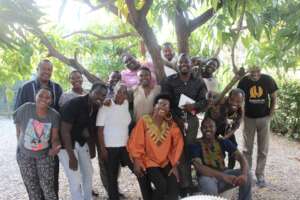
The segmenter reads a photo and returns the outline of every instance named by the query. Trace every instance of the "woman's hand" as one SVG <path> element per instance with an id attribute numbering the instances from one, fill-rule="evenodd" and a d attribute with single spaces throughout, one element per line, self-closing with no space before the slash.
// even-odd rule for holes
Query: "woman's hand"
<path id="1" fill-rule="evenodd" d="M 176 178 L 177 182 L 181 181 L 180 180 L 179 173 L 177 167 L 178 166 L 176 166 L 172 167 L 172 168 L 168 174 L 168 176 L 171 176 L 173 173 Z"/>
<path id="2" fill-rule="evenodd" d="M 49 150 L 48 155 L 50 156 L 54 156 L 58 154 L 61 148 L 61 147 L 60 143 L 59 145 L 51 146 L 53 147 Z"/>

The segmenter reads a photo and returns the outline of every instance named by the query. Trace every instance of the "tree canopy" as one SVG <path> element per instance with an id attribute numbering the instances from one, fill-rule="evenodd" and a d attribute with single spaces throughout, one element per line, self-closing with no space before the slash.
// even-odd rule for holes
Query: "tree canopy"
<path id="1" fill-rule="evenodd" d="M 158 79 L 162 79 L 164 75 L 163 64 L 160 53 L 160 46 L 157 39 L 157 35 L 163 27 L 165 21 L 171 24 L 170 33 L 170 41 L 176 44 L 178 52 L 188 52 L 192 55 L 205 56 L 210 57 L 222 52 L 230 57 L 232 62 L 227 64 L 232 66 L 235 72 L 242 66 L 256 64 L 267 67 L 285 70 L 300 67 L 300 11 L 300 2 L 296 0 L 191 0 L 76 0 L 83 4 L 89 6 L 92 12 L 105 12 L 109 15 L 114 17 L 114 23 L 107 26 L 100 26 L 96 21 L 85 30 L 79 30 L 67 35 L 61 32 L 59 27 L 51 24 L 45 18 L 48 13 L 43 13 L 34 0 L 0 0 L 0 24 L 1 28 L 0 37 L 0 64 L 1 84 L 13 83 L 17 80 L 28 78 L 38 60 L 43 57 L 54 57 L 56 69 L 55 78 L 63 82 L 67 70 L 64 65 L 70 66 L 83 72 L 90 82 L 101 80 L 111 71 L 122 67 L 118 56 L 125 51 L 130 51 L 136 54 L 140 54 L 139 46 L 141 42 L 145 44 L 156 68 Z M 242 48 L 246 54 L 242 58 L 240 63 L 236 64 L 236 56 Z M 65 4 L 75 2 L 74 0 L 61 0 L 61 13 Z"/>

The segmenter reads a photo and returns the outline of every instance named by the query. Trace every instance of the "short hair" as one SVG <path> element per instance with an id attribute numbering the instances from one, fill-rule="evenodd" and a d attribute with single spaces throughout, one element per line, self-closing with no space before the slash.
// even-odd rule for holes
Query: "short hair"
<path id="1" fill-rule="evenodd" d="M 160 99 L 164 99 L 169 101 L 170 105 L 172 104 L 172 100 L 171 96 L 167 93 L 161 93 L 157 95 L 154 100 L 153 106 L 155 106 L 158 102 Z"/>
<path id="2" fill-rule="evenodd" d="M 233 96 L 234 95 L 241 94 L 244 99 L 245 97 L 245 93 L 242 89 L 238 88 L 236 88 L 232 89 L 229 93 L 229 97 Z"/>
<path id="3" fill-rule="evenodd" d="M 216 121 L 211 118 L 207 116 L 205 116 L 202 121 L 201 124 L 201 128 L 204 122 L 209 120 L 214 122 L 214 123 L 216 127 Z"/>
<path id="4" fill-rule="evenodd" d="M 191 61 L 191 60 L 188 54 L 186 53 L 180 53 L 178 57 L 177 64 L 178 65 L 179 65 L 179 61 L 183 58 L 187 59 L 188 60 L 190 64 L 192 64 Z"/>
<path id="5" fill-rule="evenodd" d="M 169 42 L 166 42 L 162 44 L 162 48 L 164 49 L 165 48 L 169 48 L 173 49 L 173 45 Z"/>
<path id="6" fill-rule="evenodd" d="M 51 65 L 52 68 L 53 66 L 52 62 L 48 59 L 44 59 L 40 61 L 37 68 L 40 68 L 42 64 L 46 63 Z"/>
<path id="7" fill-rule="evenodd" d="M 123 83 L 119 81 L 118 81 L 114 88 L 113 87 L 114 97 L 117 93 L 121 88 L 121 87 L 125 87 L 127 90 L 127 86 Z"/>
<path id="8" fill-rule="evenodd" d="M 72 74 L 77 73 L 79 73 L 82 77 L 82 73 L 78 70 L 74 70 L 70 72 L 69 75 L 69 80 L 71 78 Z"/>
<path id="9" fill-rule="evenodd" d="M 215 67 L 219 68 L 220 64 L 220 62 L 218 58 L 213 57 L 213 58 L 208 59 L 207 62 L 211 61 L 215 61 L 217 64 L 217 66 Z"/>
<path id="10" fill-rule="evenodd" d="M 151 70 L 148 68 L 144 66 L 142 67 L 141 67 L 137 70 L 139 71 L 143 71 L 141 70 L 148 71 L 151 75 Z"/>
<path id="11" fill-rule="evenodd" d="M 42 87 L 38 90 L 36 94 L 37 94 L 42 90 L 46 90 L 50 95 L 52 98 L 52 93 L 51 89 L 47 86 L 40 86 Z"/>
<path id="12" fill-rule="evenodd" d="M 98 92 L 104 89 L 107 91 L 107 86 L 104 84 L 100 82 L 97 82 L 93 83 L 93 84 L 91 88 L 90 92 Z"/>

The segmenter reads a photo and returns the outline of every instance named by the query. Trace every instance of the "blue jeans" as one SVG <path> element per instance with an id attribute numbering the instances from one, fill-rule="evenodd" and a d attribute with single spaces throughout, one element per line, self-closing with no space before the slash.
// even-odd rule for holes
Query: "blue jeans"
<path id="1" fill-rule="evenodd" d="M 216 195 L 216 196 L 220 193 L 235 187 L 235 186 L 232 185 L 225 182 L 221 180 L 219 180 L 213 177 L 203 176 L 199 176 L 198 179 L 199 186 L 200 192 L 201 192 L 208 195 Z M 248 173 L 247 181 L 244 185 L 240 186 L 239 187 L 239 200 L 252 200 L 251 183 L 252 178 L 250 173 Z M 242 173 L 240 169 L 229 169 L 222 172 L 229 175 L 240 176 Z"/>

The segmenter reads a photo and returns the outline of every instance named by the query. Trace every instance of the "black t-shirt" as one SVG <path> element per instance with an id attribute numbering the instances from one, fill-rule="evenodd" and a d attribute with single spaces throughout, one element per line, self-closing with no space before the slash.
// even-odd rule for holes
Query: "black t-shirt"
<path id="1" fill-rule="evenodd" d="M 275 92 L 278 88 L 276 83 L 272 77 L 268 75 L 262 74 L 259 80 L 257 81 L 252 81 L 249 76 L 245 76 L 239 83 L 237 87 L 241 89 L 245 92 L 245 116 L 249 117 L 250 118 L 257 118 L 264 117 L 270 114 L 270 95 Z"/>
<path id="2" fill-rule="evenodd" d="M 96 117 L 98 109 L 91 113 L 90 110 L 88 103 L 88 95 L 84 95 L 86 96 L 75 97 L 77 98 L 72 99 L 64 104 L 64 105 L 61 109 L 61 120 L 68 123 L 72 124 L 71 135 L 72 143 L 73 147 L 76 140 L 81 146 L 84 145 L 88 138 L 91 134 L 91 131 L 95 125 L 95 124 Z M 60 133 L 63 134 L 65 133 Z"/>

